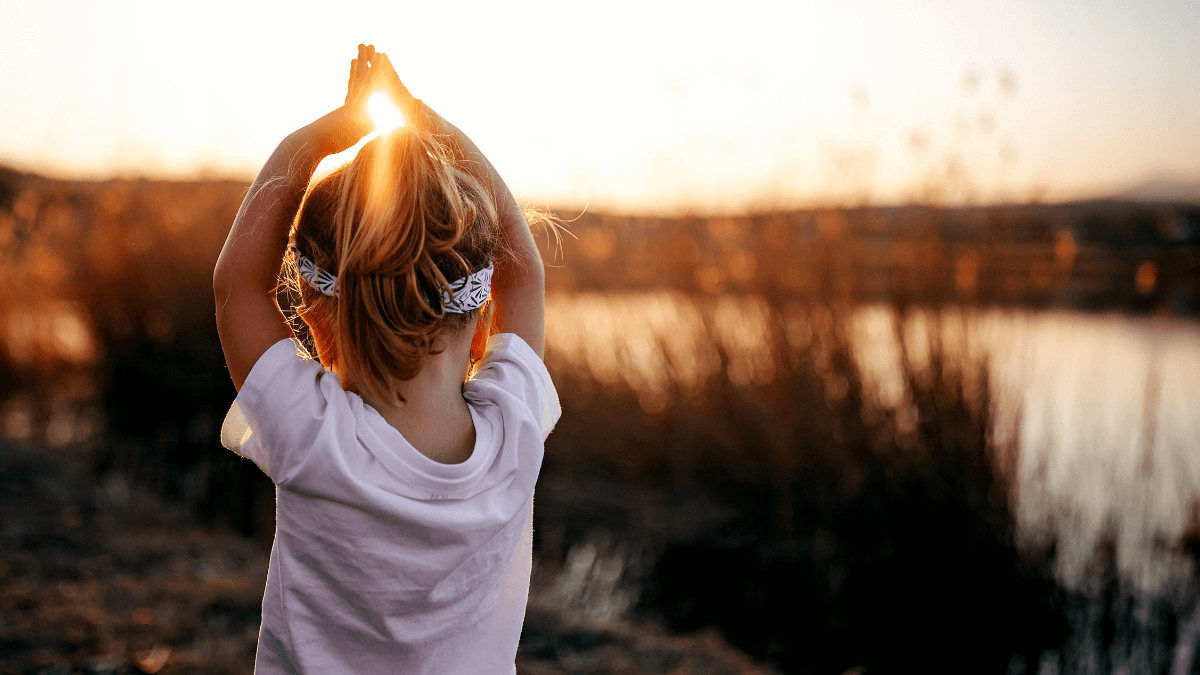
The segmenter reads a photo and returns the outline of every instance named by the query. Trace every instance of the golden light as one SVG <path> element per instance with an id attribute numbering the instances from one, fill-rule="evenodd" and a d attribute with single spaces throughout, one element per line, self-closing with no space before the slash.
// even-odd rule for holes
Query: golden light
<path id="1" fill-rule="evenodd" d="M 354 145 L 341 152 L 324 157 L 315 169 L 315 176 L 320 177 L 351 161 L 363 146 L 381 135 L 405 125 L 405 119 L 402 113 L 384 93 L 374 93 L 369 98 L 366 105 L 367 114 L 375 128 L 372 132 L 367 134 Z"/>
<path id="2" fill-rule="evenodd" d="M 374 93 L 367 102 L 367 111 L 378 132 L 384 133 L 405 125 L 405 120 L 402 114 L 386 94 L 380 93 Z"/>

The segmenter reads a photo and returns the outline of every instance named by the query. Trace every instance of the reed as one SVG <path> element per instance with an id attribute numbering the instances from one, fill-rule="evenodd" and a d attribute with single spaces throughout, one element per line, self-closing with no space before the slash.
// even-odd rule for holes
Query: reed
<path id="1" fill-rule="evenodd" d="M 903 208 L 801 211 L 730 218 L 651 219 L 585 214 L 548 272 L 552 298 L 633 298 L 654 304 L 661 323 L 657 333 L 628 335 L 621 315 L 610 316 L 607 336 L 569 340 L 549 325 L 547 362 L 560 390 L 565 414 L 549 442 L 537 499 L 535 595 L 586 550 L 621 554 L 620 603 L 683 632 L 714 625 L 734 644 L 786 672 L 837 672 L 861 664 L 879 673 L 918 665 L 923 671 L 1019 671 L 1086 658 L 1104 665 L 1113 645 L 1141 630 L 1155 646 L 1145 662 L 1161 670 L 1181 636 L 1200 633 L 1179 608 L 1129 596 L 1101 564 L 1101 601 L 1057 589 L 1045 569 L 1054 547 L 1021 552 L 1014 543 L 1012 463 L 1017 448 L 994 435 L 995 407 L 986 368 L 947 349 L 939 328 L 924 342 L 911 339 L 912 327 L 943 328 L 974 307 L 1001 304 L 1196 311 L 1200 214 L 1193 206 L 1096 203 L 1073 205 L 1020 205 L 969 209 Z M 254 466 L 219 447 L 216 430 L 233 395 L 212 323 L 211 269 L 244 187 L 235 183 L 67 182 L 0 169 L 0 343 L 0 395 L 6 432 L 45 440 L 58 419 L 101 419 L 69 447 L 87 453 L 95 481 L 121 473 L 185 506 L 204 523 L 223 522 L 268 544 L 273 527 L 272 485 Z M 891 305 L 900 398 L 887 398 L 859 365 L 853 315 L 865 302 Z M 616 360 L 618 378 L 569 355 L 569 348 Z M 672 332 L 693 334 L 699 350 L 683 349 L 664 337 Z M 1150 632 L 1134 620 L 1143 614 L 1163 617 Z M 654 358 L 633 369 L 639 349 Z M 68 416 L 72 405 L 97 414 Z"/>
<path id="2" fill-rule="evenodd" d="M 648 413 L 635 390 L 597 382 L 592 375 L 563 367 L 560 380 L 565 415 L 547 447 L 546 475 L 592 476 L 658 491 L 664 502 L 698 501 L 727 510 L 700 527 L 657 528 L 660 511 L 643 504 L 596 526 L 624 529 L 623 535 L 649 549 L 653 564 L 633 583 L 643 586 L 637 609 L 662 617 L 674 630 L 691 631 L 714 625 L 736 646 L 786 672 L 836 672 L 865 663 L 876 673 L 919 665 L 925 671 L 987 672 L 1005 669 L 1015 654 L 1033 663 L 1067 636 L 1061 597 L 1047 571 L 1046 559 L 1016 550 L 1010 485 L 1012 450 L 993 436 L 993 404 L 984 363 L 966 364 L 948 356 L 935 330 L 917 355 L 908 328 L 917 321 L 937 325 L 950 314 L 897 308 L 894 327 L 904 394 L 898 402 L 885 401 L 857 364 L 849 305 L 816 302 L 802 305 L 766 300 L 772 377 L 730 378 L 728 372 L 745 355 L 729 347 L 713 313 L 707 316 L 698 343 L 713 345 L 720 366 L 700 387 L 666 391 L 667 406 Z M 554 511 L 586 508 L 587 502 L 560 503 L 544 491 L 539 497 L 541 557 L 560 560 L 579 539 L 578 515 Z M 796 345 L 796 322 L 807 326 L 807 344 Z"/>

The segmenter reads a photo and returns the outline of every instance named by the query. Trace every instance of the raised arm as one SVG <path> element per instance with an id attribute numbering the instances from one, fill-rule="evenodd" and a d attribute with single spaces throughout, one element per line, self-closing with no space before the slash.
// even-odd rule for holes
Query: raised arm
<path id="1" fill-rule="evenodd" d="M 391 92 L 397 105 L 409 115 L 420 114 L 435 126 L 438 133 L 451 137 L 467 160 L 478 163 L 486 170 L 486 176 L 496 200 L 501 227 L 514 259 L 496 261 L 491 297 L 496 306 L 494 319 L 500 332 L 511 332 L 521 337 L 540 357 L 544 357 L 545 311 L 545 274 L 542 260 L 523 212 L 498 172 L 469 137 L 411 95 L 401 82 L 386 55 L 380 52 L 372 62 L 373 76 L 378 84 Z"/>
<path id="2" fill-rule="evenodd" d="M 486 169 L 492 192 L 496 199 L 499 219 L 508 247 L 513 254 L 513 259 L 497 261 L 493 281 L 491 300 L 496 303 L 495 320 L 499 332 L 515 333 L 527 343 L 540 358 L 544 358 L 545 312 L 545 276 L 543 263 L 523 211 L 494 167 L 466 135 L 426 106 L 425 111 L 437 123 L 440 133 L 450 133 L 470 159 L 481 162 Z"/>
<path id="3" fill-rule="evenodd" d="M 276 301 L 277 276 L 287 244 L 288 231 L 317 164 L 325 157 L 350 147 L 370 131 L 371 127 L 362 109 L 369 90 L 369 60 L 374 57 L 374 49 L 360 44 L 358 58 L 353 60 L 345 105 L 291 134 L 282 141 L 268 160 L 247 192 L 213 271 L 218 332 L 230 374 L 237 389 L 241 388 L 255 362 L 273 344 L 293 334 Z"/>

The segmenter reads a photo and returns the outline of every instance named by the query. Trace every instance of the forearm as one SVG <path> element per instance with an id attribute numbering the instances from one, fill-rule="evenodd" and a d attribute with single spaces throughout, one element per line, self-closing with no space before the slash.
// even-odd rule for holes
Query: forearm
<path id="1" fill-rule="evenodd" d="M 352 60 L 345 104 L 286 137 L 272 154 L 249 189 L 231 228 L 214 270 L 214 290 L 218 333 L 231 378 L 239 391 L 258 359 L 274 344 L 293 335 L 291 327 L 278 306 L 276 296 L 277 280 L 291 224 L 318 163 L 323 158 L 351 147 L 370 130 L 370 124 L 363 112 L 371 75 L 369 61 L 375 54 L 373 48 L 359 44 L 357 59 Z"/>
<path id="2" fill-rule="evenodd" d="M 496 202 L 500 224 L 511 258 L 497 261 L 492 286 L 492 300 L 495 304 L 494 327 L 497 332 L 513 332 L 521 336 L 540 358 L 544 351 L 544 307 L 545 279 L 543 263 L 522 209 L 495 168 L 474 143 L 462 132 L 425 106 L 425 111 L 436 126 L 438 132 L 450 136 L 467 161 L 480 164 Z"/>
<path id="3" fill-rule="evenodd" d="M 319 152 L 306 146 L 304 141 L 293 134 L 280 143 L 249 188 L 228 235 L 214 271 L 214 287 L 219 303 L 238 293 L 251 293 L 274 297 L 279 267 L 286 245 L 289 228 L 320 156 Z"/>
<path id="4" fill-rule="evenodd" d="M 488 185 L 496 199 L 499 219 L 506 239 L 520 268 L 539 278 L 544 277 L 542 261 L 523 211 L 496 169 L 471 139 L 464 133 L 425 105 L 423 109 L 435 124 L 438 132 L 450 136 L 468 161 L 479 163 L 483 169 Z M 529 281 L 524 279 L 516 279 L 520 281 Z"/>
<path id="5" fill-rule="evenodd" d="M 290 223 L 298 207 L 315 163 L 308 160 L 296 138 L 288 137 L 273 153 L 248 191 L 232 226 L 214 271 L 214 289 L 218 334 L 235 387 L 240 390 L 254 363 L 274 343 L 293 334 L 277 304 L 276 297 L 277 278 L 286 244 Z"/>

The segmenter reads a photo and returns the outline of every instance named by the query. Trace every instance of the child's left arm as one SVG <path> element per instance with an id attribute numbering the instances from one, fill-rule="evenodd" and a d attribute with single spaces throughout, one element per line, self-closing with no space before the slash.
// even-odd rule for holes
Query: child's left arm
<path id="1" fill-rule="evenodd" d="M 218 332 L 231 377 L 239 390 L 260 356 L 273 344 L 294 334 L 276 303 L 277 275 L 286 248 L 289 229 L 315 168 L 322 158 L 350 147 L 371 130 L 363 109 L 369 90 L 369 60 L 374 58 L 374 47 L 359 45 L 358 59 L 353 60 L 345 105 L 291 134 L 282 141 L 263 167 L 244 199 L 213 271 Z"/>

